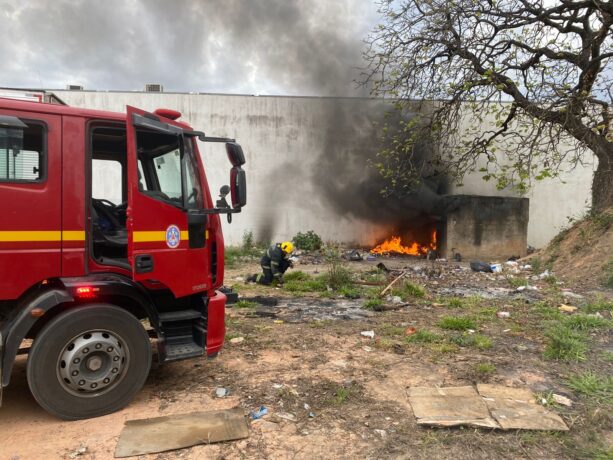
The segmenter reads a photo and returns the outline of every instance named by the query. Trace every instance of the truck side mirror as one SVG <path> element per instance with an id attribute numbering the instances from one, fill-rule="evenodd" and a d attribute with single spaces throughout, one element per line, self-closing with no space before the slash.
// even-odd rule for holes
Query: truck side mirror
<path id="1" fill-rule="evenodd" d="M 244 153 L 241 146 L 235 142 L 227 142 L 226 145 L 226 150 L 228 158 L 231 163 L 234 167 L 239 167 L 245 164 L 246 160 L 245 159 Z"/>
<path id="2" fill-rule="evenodd" d="M 235 209 L 239 209 L 245 206 L 247 201 L 246 178 L 246 174 L 244 170 L 238 166 L 234 166 L 231 170 L 230 174 L 231 194 L 232 207 Z"/>

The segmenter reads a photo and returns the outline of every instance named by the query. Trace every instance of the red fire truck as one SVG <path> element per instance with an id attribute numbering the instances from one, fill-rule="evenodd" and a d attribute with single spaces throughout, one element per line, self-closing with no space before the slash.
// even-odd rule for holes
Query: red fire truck
<path id="1" fill-rule="evenodd" d="M 113 412 L 128 404 L 146 381 L 155 347 L 159 363 L 203 356 L 215 356 L 223 346 L 225 295 L 219 291 L 224 275 L 224 247 L 219 214 L 227 214 L 228 220 L 246 204 L 245 158 L 241 147 L 231 139 L 207 137 L 179 120 L 180 112 L 162 108 L 150 113 L 128 106 L 126 113 L 114 113 L 52 104 L 0 99 L 0 402 L 3 387 L 8 386 L 16 354 L 27 351 L 27 381 L 34 397 L 42 407 L 55 416 L 70 420 L 94 417 Z M 196 140 L 224 143 L 230 164 L 230 186 L 222 187 L 220 198 L 213 202 Z"/>

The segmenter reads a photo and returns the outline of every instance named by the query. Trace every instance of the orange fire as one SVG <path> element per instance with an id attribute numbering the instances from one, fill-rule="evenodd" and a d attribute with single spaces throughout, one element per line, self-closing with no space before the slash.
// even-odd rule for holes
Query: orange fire
<path id="1" fill-rule="evenodd" d="M 427 254 L 429 250 L 436 250 L 436 231 L 433 231 L 430 241 L 427 245 L 420 245 L 419 243 L 415 242 L 408 246 L 403 245 L 401 242 L 401 237 L 397 236 L 393 236 L 388 239 L 371 250 L 370 253 L 375 254 L 384 254 L 395 253 L 413 255 L 418 256 Z"/>

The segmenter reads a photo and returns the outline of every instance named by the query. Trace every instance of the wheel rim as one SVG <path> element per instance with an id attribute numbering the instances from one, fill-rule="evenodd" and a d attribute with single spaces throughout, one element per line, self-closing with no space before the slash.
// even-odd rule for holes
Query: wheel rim
<path id="1" fill-rule="evenodd" d="M 96 396 L 109 391 L 119 383 L 123 378 L 129 365 L 129 354 L 124 341 L 118 334 L 103 330 L 91 330 L 78 335 L 69 341 L 63 349 L 58 358 L 57 365 L 57 371 L 58 379 L 65 390 L 80 397 L 89 397 Z"/>

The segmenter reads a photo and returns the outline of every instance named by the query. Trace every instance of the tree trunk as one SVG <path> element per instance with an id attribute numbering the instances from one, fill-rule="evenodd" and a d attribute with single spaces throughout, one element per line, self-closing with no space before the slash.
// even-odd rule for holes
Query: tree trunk
<path id="1" fill-rule="evenodd" d="M 595 172 L 592 185 L 592 209 L 598 211 L 602 211 L 609 207 L 613 207 L 613 146 L 607 150 L 609 151 L 602 152 L 598 157 L 598 166 Z"/>

